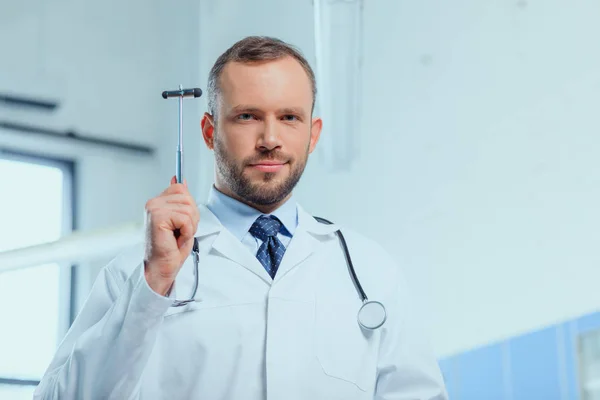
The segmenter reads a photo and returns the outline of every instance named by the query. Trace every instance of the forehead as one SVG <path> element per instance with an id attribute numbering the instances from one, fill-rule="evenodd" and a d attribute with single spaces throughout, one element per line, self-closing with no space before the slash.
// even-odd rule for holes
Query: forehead
<path id="1" fill-rule="evenodd" d="M 312 83 L 307 73 L 297 60 L 291 57 L 285 57 L 281 59 L 248 63 L 230 62 L 223 69 L 220 80 L 221 106 L 228 109 L 240 104 L 246 104 L 266 109 L 286 107 L 301 107 L 309 110 L 312 106 Z"/>

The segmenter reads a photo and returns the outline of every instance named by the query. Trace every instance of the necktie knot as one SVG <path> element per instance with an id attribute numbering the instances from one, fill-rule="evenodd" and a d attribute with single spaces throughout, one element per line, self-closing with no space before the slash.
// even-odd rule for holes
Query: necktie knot
<path id="1" fill-rule="evenodd" d="M 273 216 L 263 216 L 258 217 L 249 230 L 252 235 L 258 238 L 263 241 L 267 241 L 268 237 L 275 237 L 281 231 L 282 224 L 277 217 Z"/>

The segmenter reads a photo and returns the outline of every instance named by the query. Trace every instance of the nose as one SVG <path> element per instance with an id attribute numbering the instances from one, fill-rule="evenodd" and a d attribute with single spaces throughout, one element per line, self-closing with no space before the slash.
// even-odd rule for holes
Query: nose
<path id="1" fill-rule="evenodd" d="M 258 148 L 263 151 L 270 151 L 279 147 L 282 145 L 281 141 L 281 137 L 278 126 L 277 127 L 277 122 L 270 118 L 265 118 L 263 126 L 263 130 L 259 138 L 257 145 Z"/>

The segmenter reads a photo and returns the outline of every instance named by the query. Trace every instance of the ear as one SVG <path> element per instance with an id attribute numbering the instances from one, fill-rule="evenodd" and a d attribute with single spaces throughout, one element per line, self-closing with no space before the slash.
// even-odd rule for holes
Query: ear
<path id="1" fill-rule="evenodd" d="M 312 153 L 315 148 L 320 137 L 321 132 L 322 128 L 322 119 L 317 117 L 312 120 L 310 139 L 309 152 L 310 153 Z"/>
<path id="2" fill-rule="evenodd" d="M 206 146 L 212 151 L 214 147 L 214 132 L 215 126 L 213 116 L 205 112 L 201 122 L 201 127 L 202 133 Z"/>

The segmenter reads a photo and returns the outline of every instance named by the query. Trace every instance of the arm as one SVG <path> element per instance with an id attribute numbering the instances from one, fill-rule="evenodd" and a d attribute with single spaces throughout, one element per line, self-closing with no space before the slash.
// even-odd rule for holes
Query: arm
<path id="1" fill-rule="evenodd" d="M 146 203 L 146 230 L 143 251 L 124 252 L 105 267 L 95 283 L 85 305 L 60 346 L 34 395 L 36 400 L 81 399 L 132 399 L 139 398 L 140 381 L 156 340 L 165 313 L 172 304 L 172 299 L 164 296 L 174 284 L 176 275 L 191 252 L 199 219 L 198 209 L 185 184 L 178 184 L 174 176 L 169 187 Z M 131 274 L 131 266 L 136 266 Z"/>
<path id="2" fill-rule="evenodd" d="M 148 285 L 144 275 L 143 263 L 139 264 L 130 277 L 116 275 L 117 266 L 130 262 L 135 262 L 136 258 L 118 257 L 101 271 L 80 313 L 62 342 L 34 394 L 34 400 L 83 399 L 132 399 L 138 396 L 140 379 L 155 342 L 164 314 L 171 304 L 172 300 L 157 294 Z"/>
<path id="3" fill-rule="evenodd" d="M 378 371 L 378 377 L 375 400 L 449 400 L 439 366 L 429 346 L 427 337 L 421 328 L 417 312 L 413 304 L 406 283 L 399 275 L 396 288 L 387 301 L 388 321 L 382 334 L 382 340 Z"/>

